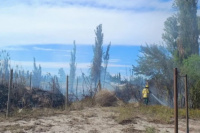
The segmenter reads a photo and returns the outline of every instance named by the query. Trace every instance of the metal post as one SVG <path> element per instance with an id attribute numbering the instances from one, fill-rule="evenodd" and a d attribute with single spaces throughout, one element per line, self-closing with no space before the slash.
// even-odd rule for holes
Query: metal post
<path id="1" fill-rule="evenodd" d="M 67 78 L 66 81 L 67 79 L 66 84 L 66 93 L 65 106 L 65 110 L 67 106 L 68 108 L 68 80 L 69 76 L 67 74 Z"/>
<path id="2" fill-rule="evenodd" d="M 188 110 L 188 95 L 187 82 L 187 73 L 185 76 L 185 100 L 186 114 L 186 133 L 189 133 L 189 123 Z"/>
<path id="3" fill-rule="evenodd" d="M 177 90 L 177 68 L 175 68 L 174 71 L 174 124 L 175 128 L 174 129 L 174 133 L 178 133 L 178 108 L 177 99 L 178 95 Z"/>
<path id="4" fill-rule="evenodd" d="M 12 83 L 13 73 L 13 69 L 11 69 L 10 72 L 9 84 L 8 93 L 8 97 L 7 106 L 6 117 L 7 119 L 9 115 L 10 103 L 10 95 L 12 87 Z"/>

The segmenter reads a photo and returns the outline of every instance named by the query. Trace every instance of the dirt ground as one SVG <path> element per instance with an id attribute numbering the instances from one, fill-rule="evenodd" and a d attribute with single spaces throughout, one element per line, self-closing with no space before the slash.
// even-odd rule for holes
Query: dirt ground
<path id="1" fill-rule="evenodd" d="M 152 129 L 156 129 L 156 132 L 161 133 L 173 133 L 174 129 L 173 124 L 163 124 L 152 122 L 147 121 L 147 119 L 139 117 L 138 117 L 131 121 L 126 121 L 122 123 L 121 124 L 117 123 L 115 119 L 118 114 L 115 112 L 106 108 L 101 108 L 98 107 L 94 108 L 87 108 L 83 110 L 79 111 L 71 111 L 69 114 L 65 115 L 61 114 L 54 116 L 46 117 L 42 117 L 38 119 L 33 118 L 31 119 L 20 120 L 20 119 L 14 121 L 10 121 L 6 120 L 4 122 L 0 122 L 0 132 L 3 133 L 24 133 L 22 132 L 29 133 L 72 133 L 145 133 L 146 128 Z M 200 131 L 200 121 L 198 120 L 190 120 L 190 132 L 195 133 L 199 133 Z M 185 120 L 180 120 L 179 123 L 179 133 L 185 133 Z"/>

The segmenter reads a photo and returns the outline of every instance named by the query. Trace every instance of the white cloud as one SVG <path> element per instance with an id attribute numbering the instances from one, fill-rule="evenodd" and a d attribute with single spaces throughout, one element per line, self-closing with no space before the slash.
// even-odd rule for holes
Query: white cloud
<path id="1" fill-rule="evenodd" d="M 49 72 L 54 75 L 57 75 L 58 73 L 58 69 L 63 67 L 66 72 L 66 74 L 69 74 L 69 68 L 70 70 L 69 63 L 70 62 L 43 62 L 37 61 L 36 64 L 38 66 L 40 65 L 42 68 L 42 74 L 44 74 L 44 75 L 48 72 Z M 33 62 L 31 61 L 21 61 L 11 60 L 11 67 L 15 70 L 17 65 L 21 70 L 26 70 L 32 71 L 33 69 Z M 109 63 L 108 66 L 108 71 L 112 74 L 114 74 L 121 71 L 125 71 L 123 70 L 126 69 L 130 67 L 129 65 L 117 64 L 113 63 Z M 91 63 L 89 62 L 85 62 L 87 63 L 77 63 L 77 75 L 81 75 L 81 72 L 87 73 L 88 74 L 90 66 L 91 68 Z"/>
<path id="2" fill-rule="evenodd" d="M 123 9 L 121 10 L 133 9 L 137 10 L 142 8 L 143 9 L 148 9 L 165 10 L 169 10 L 171 9 L 171 5 L 173 2 L 172 0 L 170 1 L 166 1 L 154 0 L 148 1 L 150 0 L 58 0 L 27 0 L 29 1 L 23 0 L 8 0 L 1 2 L 2 7 L 3 6 L 9 6 L 19 4 L 35 6 L 57 6 L 67 7 L 68 6 L 77 6 L 94 7 L 99 8 L 118 9 Z"/>
<path id="3" fill-rule="evenodd" d="M 48 51 L 53 51 L 55 49 L 43 48 L 37 47 L 33 47 L 34 51 L 35 50 Z"/>
<path id="4" fill-rule="evenodd" d="M 109 63 L 115 63 L 120 62 L 120 59 L 109 59 Z"/>
<path id="5" fill-rule="evenodd" d="M 42 62 L 38 61 L 37 60 L 36 65 L 41 65 L 42 68 L 50 68 L 54 69 L 65 68 L 69 69 L 69 62 Z M 33 66 L 33 62 L 31 61 L 21 61 L 11 60 L 11 66 L 14 67 L 17 65 L 19 66 L 23 66 L 25 68 L 32 68 Z M 91 63 L 77 63 L 77 68 L 80 69 L 89 68 L 91 67 Z M 109 65 L 108 63 L 108 67 L 129 67 L 128 65 L 114 64 L 110 63 Z"/>
<path id="6" fill-rule="evenodd" d="M 8 46 L 10 47 L 4 46 L 0 46 L 0 50 L 1 49 L 9 51 L 24 51 L 28 50 L 28 49 L 18 46 Z"/>
<path id="7" fill-rule="evenodd" d="M 37 50 L 46 51 L 57 51 L 70 52 L 72 50 L 65 50 L 55 49 L 47 48 L 37 47 L 33 47 L 33 50 Z"/>
<path id="8" fill-rule="evenodd" d="M 145 0 L 123 0 L 117 0 L 120 2 L 114 2 L 114 0 L 109 1 L 103 0 L 93 2 L 90 0 L 85 0 L 82 3 L 80 0 L 76 0 L 74 5 L 69 4 L 65 6 L 42 6 L 39 0 L 33 0 L 37 4 L 29 3 L 38 6 L 30 6 L 27 4 L 16 4 L 16 2 L 11 6 L 7 6 L 0 8 L 0 19 L 1 17 L 0 26 L 0 45 L 39 44 L 59 43 L 62 44 L 71 44 L 72 40 L 76 40 L 81 44 L 94 44 L 94 30 L 97 25 L 101 23 L 103 24 L 104 44 L 107 44 L 111 41 L 113 45 L 117 44 L 140 45 L 146 42 L 151 43 L 156 43 L 161 41 L 161 35 L 163 31 L 163 24 L 167 17 L 171 15 L 171 14 L 168 10 L 170 2 L 164 3 L 158 2 L 158 0 L 147 1 Z M 44 0 L 42 3 L 55 3 L 60 4 L 55 1 Z M 118 10 L 123 8 L 124 9 L 132 8 L 136 10 Z M 154 9 L 152 10 L 144 11 L 149 7 Z M 62 0 L 69 3 L 73 1 L 66 0 Z M 111 5 L 115 8 L 108 9 Z M 82 4 L 87 3 L 84 5 Z"/>

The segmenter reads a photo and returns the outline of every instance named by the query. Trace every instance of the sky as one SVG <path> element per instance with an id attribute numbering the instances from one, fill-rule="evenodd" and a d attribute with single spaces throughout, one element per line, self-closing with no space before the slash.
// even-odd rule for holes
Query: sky
<path id="1" fill-rule="evenodd" d="M 10 53 L 13 66 L 20 65 L 25 69 L 31 69 L 32 67 L 33 57 L 35 57 L 38 64 L 41 64 L 44 73 L 49 72 L 57 73 L 56 71 L 62 66 L 68 74 L 69 70 L 70 54 L 75 39 L 77 47 L 77 64 L 79 75 L 82 68 L 86 72 L 91 64 L 92 58 L 92 45 L 94 45 L 95 39 L 94 31 L 99 24 L 102 24 L 103 28 L 104 38 L 103 44 L 104 50 L 111 41 L 111 56 L 109 66 L 112 75 L 121 71 L 125 76 L 126 70 L 131 68 L 132 64 L 136 64 L 137 55 L 139 54 L 139 46 L 142 45 L 155 43 L 160 44 L 162 43 L 162 35 L 164 27 L 164 21 L 175 12 L 172 7 L 173 1 L 171 0 L 0 0 L 0 49 L 5 49 Z"/>
<path id="2" fill-rule="evenodd" d="M 1 20 L 0 25 L 0 45 L 45 44 L 71 44 L 75 39 L 80 44 L 94 44 L 94 30 L 97 25 L 101 24 L 103 25 L 104 39 L 104 43 L 107 44 L 111 41 L 114 44 L 139 45 L 147 43 L 157 43 L 162 41 L 161 36 L 164 27 L 163 23 L 172 13 L 172 0 L 0 0 L 0 16 Z"/>

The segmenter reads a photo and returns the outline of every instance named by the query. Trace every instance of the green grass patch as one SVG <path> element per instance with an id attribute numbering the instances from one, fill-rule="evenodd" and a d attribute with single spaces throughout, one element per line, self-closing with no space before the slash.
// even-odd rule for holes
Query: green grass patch
<path id="1" fill-rule="evenodd" d="M 147 127 L 145 131 L 145 133 L 156 133 L 156 131 L 155 127 Z"/>
<path id="2" fill-rule="evenodd" d="M 25 108 L 20 111 L 20 109 L 15 109 L 11 112 L 9 114 L 8 120 L 11 121 L 15 121 L 24 119 L 37 118 L 43 117 L 47 116 L 45 117 L 61 114 L 69 114 L 69 110 L 66 110 L 58 108 L 39 108 L 27 109 Z M 6 117 L 5 118 L 5 113 L 1 113 L 0 116 L 3 116 L 0 119 L 0 121 L 4 121 Z"/>
<path id="3" fill-rule="evenodd" d="M 173 123 L 174 114 L 174 110 L 175 109 L 164 106 L 158 105 L 148 105 L 150 106 L 141 105 L 137 107 L 134 106 L 134 104 L 127 104 L 127 105 L 119 107 L 117 107 L 118 109 L 119 115 L 116 119 L 118 123 L 120 123 L 127 120 L 132 120 L 137 117 L 143 117 L 147 118 L 148 121 L 156 123 L 161 123 L 166 124 Z M 192 119 L 200 119 L 200 110 L 196 109 L 189 109 L 189 118 Z M 186 113 L 185 109 L 179 109 L 179 118 L 185 118 L 186 114 Z"/>

